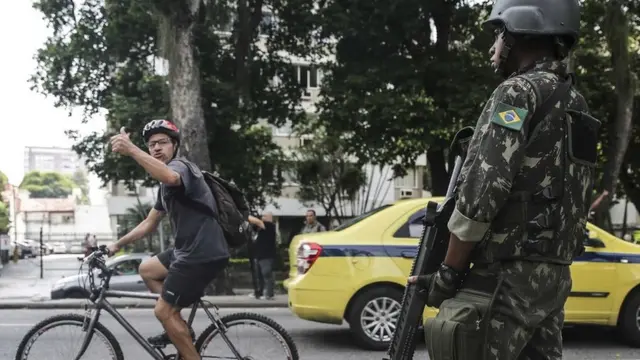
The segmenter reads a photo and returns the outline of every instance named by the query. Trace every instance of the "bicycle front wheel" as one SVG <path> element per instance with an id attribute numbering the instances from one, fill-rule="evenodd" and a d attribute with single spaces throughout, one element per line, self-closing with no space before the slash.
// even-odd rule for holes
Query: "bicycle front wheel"
<path id="1" fill-rule="evenodd" d="M 221 321 L 226 325 L 227 330 L 223 335 L 214 323 L 203 331 L 196 343 L 196 348 L 201 355 L 202 359 L 237 359 L 236 352 L 242 359 L 263 360 L 299 360 L 298 350 L 293 340 L 283 327 L 273 320 L 260 314 L 250 313 L 237 313 L 222 317 Z M 226 343 L 225 338 L 229 340 L 230 345 Z"/>
<path id="2" fill-rule="evenodd" d="M 18 347 L 15 360 L 40 360 L 44 359 L 53 360 L 72 360 L 76 358 L 86 335 L 84 328 L 85 322 L 91 321 L 78 314 L 63 314 L 48 318 L 35 325 L 25 336 Z M 82 360 L 124 360 L 121 348 L 114 335 L 97 321 L 94 328 L 92 337 L 88 347 L 82 356 Z"/>

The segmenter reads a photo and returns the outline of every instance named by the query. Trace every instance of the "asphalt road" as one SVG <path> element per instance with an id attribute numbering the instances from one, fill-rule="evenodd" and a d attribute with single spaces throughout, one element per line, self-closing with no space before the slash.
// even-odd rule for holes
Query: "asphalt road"
<path id="1" fill-rule="evenodd" d="M 383 352 L 364 351 L 355 347 L 346 325 L 340 326 L 325 325 L 301 320 L 291 315 L 288 309 L 247 309 L 270 317 L 286 328 L 293 337 L 303 360 L 365 360 L 382 359 Z M 581 328 L 565 330 L 565 353 L 564 358 L 577 360 L 640 359 L 640 349 L 632 349 L 618 342 L 614 333 L 606 330 Z M 0 314 L 0 359 L 14 359 L 18 344 L 29 328 L 46 317 L 56 314 L 69 312 L 71 310 L 2 310 Z M 107 314 L 101 318 L 101 322 L 112 331 L 122 347 L 126 359 L 143 360 L 151 359 L 129 334 Z M 159 333 L 160 328 L 150 309 L 132 309 L 120 311 L 145 337 Z M 250 339 L 255 359 L 260 359 L 262 349 L 250 335 L 245 333 L 245 345 Z M 49 348 L 46 360 L 68 360 L 55 356 L 55 348 L 69 343 L 65 342 L 58 342 Z M 194 329 L 198 334 L 209 322 L 202 315 L 196 318 Z M 415 359 L 428 359 L 423 346 Z M 222 315 L 238 311 L 238 309 L 220 309 Z M 278 360 L 266 355 L 265 360 Z"/>

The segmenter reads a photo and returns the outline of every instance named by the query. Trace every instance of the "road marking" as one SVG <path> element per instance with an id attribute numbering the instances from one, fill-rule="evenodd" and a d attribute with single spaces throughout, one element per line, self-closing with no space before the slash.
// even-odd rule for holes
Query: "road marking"
<path id="1" fill-rule="evenodd" d="M 16 323 L 12 324 L 8 323 L 0 323 L 0 327 L 30 327 L 35 325 L 36 324 L 22 323 Z"/>

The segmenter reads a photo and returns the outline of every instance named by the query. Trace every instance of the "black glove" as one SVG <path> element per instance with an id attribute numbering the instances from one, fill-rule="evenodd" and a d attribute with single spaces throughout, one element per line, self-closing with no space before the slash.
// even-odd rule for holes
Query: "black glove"
<path id="1" fill-rule="evenodd" d="M 444 300 L 451 298 L 456 294 L 463 279 L 463 274 L 446 265 L 442 264 L 439 270 L 433 273 L 426 275 L 422 275 L 417 277 L 416 283 L 425 297 L 425 301 L 428 306 L 438 308 Z"/>

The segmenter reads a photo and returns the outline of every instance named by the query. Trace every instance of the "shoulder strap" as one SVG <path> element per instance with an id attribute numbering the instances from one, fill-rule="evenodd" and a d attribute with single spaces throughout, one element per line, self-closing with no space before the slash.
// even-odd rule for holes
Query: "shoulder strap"
<path id="1" fill-rule="evenodd" d="M 182 203 L 187 206 L 191 208 L 214 218 L 218 221 L 218 214 L 213 211 L 207 206 L 192 199 L 187 196 L 183 190 L 177 194 L 175 198 Z M 215 201 L 216 200 L 215 195 L 211 189 L 209 188 Z M 177 160 L 182 162 L 186 164 L 183 160 L 177 159 Z M 206 176 L 203 172 L 203 177 Z M 209 187 L 208 183 L 206 187 Z M 205 182 L 206 184 L 206 179 Z"/>
<path id="2" fill-rule="evenodd" d="M 530 140 L 531 135 L 546 116 L 553 108 L 557 102 L 563 100 L 568 93 L 573 82 L 573 77 L 570 73 L 556 88 L 553 92 L 535 111 L 528 126 L 528 137 Z M 537 95 L 541 94 L 540 93 L 535 83 L 534 83 L 525 77 L 521 77 L 525 80 L 535 89 Z M 564 109 L 564 101 L 561 105 Z"/>

